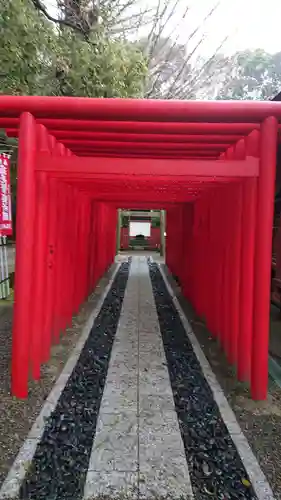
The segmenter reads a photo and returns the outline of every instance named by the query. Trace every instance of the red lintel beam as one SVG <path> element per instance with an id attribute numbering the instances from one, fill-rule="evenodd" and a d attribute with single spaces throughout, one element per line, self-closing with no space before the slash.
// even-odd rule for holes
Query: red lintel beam
<path id="1" fill-rule="evenodd" d="M 84 157 L 82 162 L 80 157 L 53 157 L 50 159 L 42 154 L 37 154 L 37 170 L 42 170 L 52 172 L 61 171 L 59 172 L 93 173 L 97 173 L 137 175 L 152 175 L 157 176 L 162 175 L 183 176 L 204 176 L 257 177 L 259 170 L 258 160 L 249 156 L 245 161 L 216 160 L 212 161 L 188 160 L 159 160 L 141 159 L 137 158 L 133 161 L 128 158 L 103 158 L 95 159 Z"/>
<path id="2" fill-rule="evenodd" d="M 98 149 L 89 147 L 77 146 L 72 146 L 70 150 L 76 154 L 85 153 L 89 157 L 95 156 L 97 155 L 105 157 L 135 157 L 164 158 L 168 157 L 173 158 L 191 156 L 210 156 L 217 157 L 221 154 L 221 149 L 217 150 L 213 148 L 211 149 L 200 148 L 186 149 L 182 150 L 181 148 L 166 150 L 154 149 L 150 148 L 145 150 L 124 149 L 118 150 L 115 147 L 111 150 L 104 148 L 100 148 Z"/>
<path id="3" fill-rule="evenodd" d="M 119 208 L 123 209 L 140 210 L 163 209 L 163 210 L 176 206 L 177 202 L 170 203 L 164 202 L 137 202 L 137 204 L 134 202 L 128 202 L 124 201 L 120 202 L 119 201 L 115 202 L 106 202 L 113 205 Z"/>
<path id="4" fill-rule="evenodd" d="M 132 203 L 140 202 L 145 201 L 155 201 L 153 202 L 165 201 L 171 203 L 176 201 L 184 203 L 184 202 L 192 200 L 200 195 L 200 190 L 193 193 L 185 192 L 176 193 L 162 192 L 155 192 L 151 191 L 136 193 L 132 192 L 126 193 L 114 193 L 109 192 L 105 193 L 99 193 L 94 190 L 90 190 L 85 187 L 77 186 L 77 189 L 82 192 L 87 193 L 91 198 L 96 200 L 105 202 L 110 201 L 120 202 L 125 201 Z"/>
<path id="5" fill-rule="evenodd" d="M 193 156 L 187 155 L 183 155 L 176 158 L 180 159 L 197 160 L 202 160 L 206 161 L 213 160 L 217 159 L 217 156 L 213 155 L 212 157 L 211 155 L 205 156 L 199 156 L 191 155 Z M 171 155 L 166 155 L 162 157 L 160 156 L 154 159 L 159 159 L 163 158 L 168 159 L 175 159 L 175 157 Z M 92 157 L 95 158 L 103 157 L 105 155 L 99 154 L 92 154 Z M 78 155 L 82 158 L 84 157 L 88 157 L 88 153 L 82 153 Z M 134 156 L 128 155 L 127 158 L 139 158 L 138 154 Z M 145 156 L 143 154 L 141 158 L 152 159 L 149 155 Z M 112 158 L 117 158 L 118 156 L 112 154 Z M 120 158 L 123 157 L 125 156 L 120 156 Z"/>
<path id="6" fill-rule="evenodd" d="M 259 122 L 269 116 L 274 115 L 277 119 L 281 119 L 281 102 L 275 101 L 186 101 L 140 99 L 122 99 L 118 98 L 106 99 L 71 97 L 21 96 L 11 96 L 1 95 L 0 100 L 0 108 L 2 116 L 18 117 L 23 112 L 28 111 L 36 117 L 53 117 L 86 119 L 152 121 L 200 122 L 204 121 L 217 122 Z"/>
<path id="7" fill-rule="evenodd" d="M 230 134 L 232 135 L 211 134 L 205 135 L 201 134 L 197 135 L 189 134 L 156 134 L 115 133 L 110 133 L 87 131 L 63 131 L 55 130 L 51 133 L 59 140 L 70 140 L 74 139 L 77 140 L 81 139 L 85 140 L 89 139 L 93 141 L 112 142 L 139 143 L 143 142 L 152 143 L 166 142 L 179 144 L 194 143 L 226 143 L 228 144 L 233 143 L 239 140 L 241 135 Z"/>
<path id="8" fill-rule="evenodd" d="M 104 173 L 86 172 L 82 171 L 78 172 L 60 171 L 53 171 L 50 175 L 68 183 L 73 182 L 75 183 L 80 182 L 84 182 L 89 183 L 94 182 L 96 186 L 105 185 L 105 186 L 118 185 L 119 190 L 124 187 L 124 183 L 134 185 L 135 187 L 136 183 L 140 186 L 146 185 L 155 188 L 155 176 L 147 174 L 139 176 L 132 174 L 118 174 L 103 172 Z M 176 183 L 181 186 L 200 186 L 203 184 L 210 183 L 213 185 L 217 183 L 227 183 L 238 179 L 234 177 L 216 177 L 211 175 L 207 176 L 195 176 L 187 174 L 179 176 L 172 173 L 168 175 L 157 175 L 157 186 L 168 186 L 172 183 Z"/>
<path id="9" fill-rule="evenodd" d="M 137 178 L 134 183 L 128 183 L 125 179 L 122 184 L 116 183 L 112 184 L 108 183 L 103 183 L 98 181 L 94 182 L 89 181 L 85 183 L 85 178 L 80 181 L 75 180 L 75 186 L 88 189 L 90 191 L 102 196 L 104 194 L 110 194 L 114 193 L 119 196 L 150 193 L 152 194 L 171 193 L 172 195 L 182 193 L 197 193 L 201 188 L 205 188 L 209 186 L 213 187 L 213 184 L 206 182 L 207 183 L 189 184 L 183 183 L 182 187 L 180 182 L 176 183 L 168 182 L 166 184 L 162 183 L 159 186 L 152 183 L 140 183 Z M 68 181 L 69 183 L 73 182 L 73 179 Z M 124 189 L 120 190 L 121 185 Z"/>
<path id="10" fill-rule="evenodd" d="M 41 118 L 37 121 L 45 126 L 53 134 L 53 130 L 68 131 L 83 131 L 115 133 L 155 134 L 193 134 L 197 135 L 214 134 L 219 134 L 226 135 L 233 134 L 246 135 L 254 129 L 260 129 L 259 124 L 251 123 L 194 123 L 190 122 L 186 123 L 170 122 L 166 123 L 160 122 L 107 121 L 94 120 L 64 119 Z M 9 133 L 16 136 L 19 122 L 18 118 L 1 117 L 0 113 L 0 128 L 8 129 Z"/>
<path id="11" fill-rule="evenodd" d="M 241 137 L 241 135 L 233 135 L 210 134 L 206 135 L 200 134 L 201 135 L 183 134 L 156 134 L 117 133 L 88 131 L 74 130 L 52 130 L 51 133 L 58 140 L 87 140 L 107 142 L 114 142 L 137 143 L 143 142 L 152 143 L 162 142 L 175 143 L 181 143 L 185 144 L 189 142 L 196 143 L 227 143 L 227 145 L 237 142 Z M 9 137 L 17 136 L 17 129 L 7 129 L 6 132 Z"/>
<path id="12" fill-rule="evenodd" d="M 205 149 L 203 148 L 199 150 L 197 149 L 184 149 L 159 150 L 153 150 L 149 149 L 145 150 L 134 150 L 132 149 L 123 151 L 122 149 L 118 151 L 117 149 L 108 150 L 104 148 L 96 150 L 97 149 L 85 148 L 82 147 L 78 148 L 70 147 L 72 152 L 78 155 L 81 153 L 86 153 L 86 156 L 90 157 L 98 155 L 104 157 L 115 157 L 124 158 L 122 157 L 148 158 L 152 159 L 163 158 L 178 159 L 182 158 L 195 157 L 201 158 L 212 156 L 217 158 L 223 150 L 222 149 Z"/>
<path id="13" fill-rule="evenodd" d="M 96 193 L 92 193 L 90 197 L 94 200 L 102 202 L 112 201 L 116 203 L 121 203 L 124 201 L 130 202 L 132 204 L 140 202 L 144 199 L 149 202 L 161 202 L 168 203 L 179 202 L 183 203 L 193 201 L 200 194 L 186 194 L 174 195 L 172 196 L 166 193 L 162 195 L 159 194 L 155 196 L 155 193 L 151 193 L 149 196 L 145 197 L 143 193 L 140 195 L 134 197 L 134 194 L 131 194 L 131 196 L 119 196 L 110 193 L 102 195 Z M 82 189 L 80 189 L 80 191 L 89 192 Z"/>
<path id="14" fill-rule="evenodd" d="M 89 157 L 89 156 L 98 158 L 102 157 L 115 158 L 128 158 L 135 159 L 133 158 L 156 159 L 196 159 L 200 159 L 204 160 L 215 159 L 219 157 L 219 153 L 215 151 L 201 150 L 203 151 L 188 150 L 184 152 L 179 152 L 175 151 L 171 152 L 163 152 L 162 155 L 160 151 L 154 154 L 150 153 L 142 152 L 110 152 L 98 151 L 86 150 L 82 148 L 80 149 L 72 149 L 73 153 L 81 157 Z"/>
<path id="15" fill-rule="evenodd" d="M 67 139 L 62 141 L 66 146 L 72 148 L 79 147 L 101 150 L 99 149 L 111 151 L 114 150 L 121 151 L 119 150 L 132 151 L 138 150 L 141 151 L 150 151 L 154 152 L 158 150 L 163 151 L 163 150 L 168 151 L 175 150 L 179 151 L 192 150 L 216 150 L 214 151 L 225 150 L 231 144 L 227 143 L 208 143 L 208 139 L 203 143 L 180 143 L 182 144 L 174 143 L 167 143 L 163 142 L 155 143 L 146 142 L 130 143 L 113 141 L 107 143 L 102 141 L 88 140 L 81 139 L 76 141 L 75 139 L 69 140 Z"/>

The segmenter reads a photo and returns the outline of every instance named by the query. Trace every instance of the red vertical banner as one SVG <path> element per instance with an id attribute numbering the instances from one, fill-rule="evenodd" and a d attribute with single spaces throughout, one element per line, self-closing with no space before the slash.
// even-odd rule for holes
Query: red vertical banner
<path id="1" fill-rule="evenodd" d="M 4 154 L 0 154 L 0 236 L 5 236 L 12 235 L 12 215 L 11 198 L 10 175 L 10 160 L 8 156 Z"/>

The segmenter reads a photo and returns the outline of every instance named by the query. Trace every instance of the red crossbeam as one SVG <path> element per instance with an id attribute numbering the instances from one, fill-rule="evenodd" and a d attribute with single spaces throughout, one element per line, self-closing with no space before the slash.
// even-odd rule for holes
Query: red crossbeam
<path id="1" fill-rule="evenodd" d="M 55 171 L 66 172 L 82 172 L 91 174 L 98 173 L 118 174 L 137 175 L 152 175 L 156 176 L 160 175 L 185 176 L 204 176 L 243 177 L 254 177 L 258 176 L 258 161 L 254 158 L 250 157 L 243 161 L 231 161 L 217 160 L 205 162 L 198 160 L 177 160 L 177 162 L 170 160 L 153 160 L 153 162 L 147 159 L 135 159 L 133 163 L 129 158 L 120 159 L 100 158 L 96 161 L 91 158 L 84 158 L 82 165 L 79 157 L 53 157 L 51 161 L 43 155 L 39 156 L 36 166 L 37 170 L 49 172 Z"/>
<path id="2" fill-rule="evenodd" d="M 0 96 L 0 107 L 2 116 L 17 117 L 24 112 L 30 112 L 36 117 L 48 118 L 53 117 L 62 118 L 115 120 L 152 121 L 167 121 L 184 122 L 188 121 L 201 122 L 250 122 L 259 123 L 268 116 L 273 115 L 281 119 L 281 102 L 267 101 L 173 101 L 130 99 L 103 99 L 62 97 L 28 96 Z"/>

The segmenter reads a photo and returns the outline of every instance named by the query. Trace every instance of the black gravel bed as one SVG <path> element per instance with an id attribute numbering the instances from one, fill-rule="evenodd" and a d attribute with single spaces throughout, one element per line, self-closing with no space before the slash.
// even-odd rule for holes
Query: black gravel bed
<path id="1" fill-rule="evenodd" d="M 122 263 L 109 292 L 105 299 L 100 311 L 94 322 L 93 327 L 72 373 L 61 395 L 57 405 L 51 417 L 46 421 L 45 430 L 21 488 L 19 498 L 23 500 L 78 500 L 83 498 L 84 488 L 100 405 L 105 384 L 111 352 L 119 320 L 129 273 L 130 261 Z"/>
<path id="2" fill-rule="evenodd" d="M 205 378 L 200 364 L 194 352 L 190 341 L 161 274 L 158 265 L 148 261 L 153 291 L 166 357 L 175 404 L 186 455 L 195 500 L 209 500 L 213 498 L 217 500 L 241 499 L 248 500 L 257 499 L 242 461 L 219 411 L 208 383 Z"/>

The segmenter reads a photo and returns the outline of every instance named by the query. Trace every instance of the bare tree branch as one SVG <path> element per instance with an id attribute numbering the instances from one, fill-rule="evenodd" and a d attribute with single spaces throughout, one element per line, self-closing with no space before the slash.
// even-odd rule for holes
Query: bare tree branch
<path id="1" fill-rule="evenodd" d="M 168 9 L 169 4 L 169 0 L 167 0 L 166 4 L 162 12 L 159 17 L 161 24 L 160 24 L 157 36 L 153 36 L 153 44 L 152 44 L 150 53 L 152 56 L 154 49 L 155 51 L 156 46 L 160 39 L 166 26 L 170 20 L 173 15 L 175 14 L 176 8 L 180 1 L 181 0 L 176 0 L 167 18 L 164 22 L 164 19 L 165 15 Z M 158 21 L 157 18 L 156 21 Z"/>
<path id="2" fill-rule="evenodd" d="M 148 97 L 164 97 L 173 98 L 173 93 L 178 84 L 179 81 L 187 68 L 191 58 L 203 42 L 205 38 L 205 34 L 203 37 L 198 41 L 193 50 L 189 54 L 187 58 L 185 57 L 180 67 L 175 74 L 168 89 L 165 90 L 164 96 L 159 95 L 159 91 L 155 96 L 154 94 L 158 84 L 161 73 L 161 70 L 159 71 L 157 76 L 154 80 L 152 85 L 145 95 Z M 207 13 L 200 24 L 195 28 L 189 36 L 187 41 L 185 45 L 187 46 L 199 31 L 210 18 L 220 5 L 222 0 L 218 0 L 216 3 Z M 177 37 L 166 56 L 166 62 L 170 60 L 170 56 L 177 45 Z M 188 8 L 186 8 L 183 18 L 184 18 L 188 11 Z"/>
<path id="3" fill-rule="evenodd" d="M 98 24 L 98 17 L 99 9 L 97 3 L 93 2 L 91 8 L 83 12 L 80 8 L 80 3 L 76 0 L 72 0 L 72 6 L 71 15 L 66 15 L 62 18 L 53 16 L 49 12 L 47 8 L 42 0 L 31 0 L 35 8 L 45 16 L 48 20 L 61 26 L 66 26 L 72 29 L 81 34 L 87 39 L 89 35 L 90 31 L 94 25 Z"/>
<path id="4" fill-rule="evenodd" d="M 195 53 L 199 47 L 203 43 L 205 39 L 205 35 L 203 35 L 201 39 L 198 41 L 193 50 L 189 55 L 183 65 L 178 74 L 177 74 L 175 79 L 168 91 L 167 96 L 168 99 L 170 99 L 174 97 L 173 92 L 178 81 L 178 80 L 182 75 L 187 67 L 188 64 Z"/>
<path id="5" fill-rule="evenodd" d="M 178 91 L 175 95 L 174 98 L 186 99 L 190 98 L 190 97 L 193 91 L 194 92 L 196 85 L 200 82 L 200 78 L 204 75 L 205 75 L 214 60 L 221 50 L 222 48 L 229 39 L 231 35 L 227 35 L 222 41 L 213 54 L 203 65 L 200 69 L 196 76 L 186 82 L 184 86 L 180 89 Z"/>

